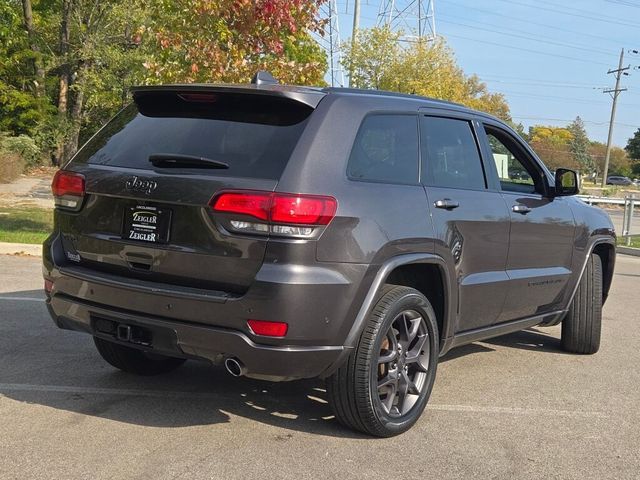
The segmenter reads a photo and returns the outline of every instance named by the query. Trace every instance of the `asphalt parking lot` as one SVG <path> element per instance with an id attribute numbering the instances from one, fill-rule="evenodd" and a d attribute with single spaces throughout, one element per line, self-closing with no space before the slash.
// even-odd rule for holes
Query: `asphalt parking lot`
<path id="1" fill-rule="evenodd" d="M 571 356 L 559 350 L 559 328 L 535 329 L 455 349 L 441 361 L 429 408 L 412 431 L 392 439 L 371 439 L 343 429 L 332 419 L 321 381 L 274 384 L 230 377 L 224 370 L 193 362 L 168 375 L 149 378 L 134 377 L 114 370 L 100 359 L 89 336 L 56 329 L 48 316 L 43 299 L 40 258 L 0 256 L 0 479 L 59 479 L 146 478 L 152 479 L 313 478 L 479 478 L 638 479 L 640 467 L 640 259 L 620 255 L 611 294 L 604 311 L 603 342 L 600 352 L 593 356 Z"/>

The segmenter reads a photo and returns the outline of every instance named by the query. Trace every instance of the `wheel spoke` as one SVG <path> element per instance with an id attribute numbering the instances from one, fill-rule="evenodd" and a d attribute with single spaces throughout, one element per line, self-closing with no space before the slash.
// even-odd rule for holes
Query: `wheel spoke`
<path id="1" fill-rule="evenodd" d="M 406 360 L 406 364 L 410 364 L 418 362 L 423 353 L 424 347 L 427 342 L 428 338 L 429 338 L 427 333 L 423 334 L 424 335 L 419 335 L 416 343 L 411 350 L 407 353 Z"/>
<path id="2" fill-rule="evenodd" d="M 383 406 L 389 414 L 396 413 L 392 411 L 394 408 L 394 404 L 397 394 L 397 384 L 390 384 L 388 390 L 387 395 L 383 402 Z"/>
<path id="3" fill-rule="evenodd" d="M 406 372 L 403 372 L 402 376 L 403 378 L 403 382 L 406 386 L 406 391 L 408 394 L 415 395 L 419 395 L 420 391 L 416 385 Z"/>
<path id="4" fill-rule="evenodd" d="M 397 323 L 399 328 L 399 332 L 400 338 L 399 340 L 401 344 L 408 344 L 409 338 L 409 328 L 407 322 L 406 312 L 403 312 L 396 321 L 395 323 Z"/>
<path id="5" fill-rule="evenodd" d="M 391 385 L 391 386 L 396 387 L 398 383 L 398 379 L 397 372 L 393 371 L 390 371 L 387 375 L 380 380 L 378 382 L 378 390 L 382 389 Z"/>
<path id="6" fill-rule="evenodd" d="M 420 326 L 423 320 L 421 316 L 417 316 L 419 317 L 409 320 L 411 321 L 411 327 L 408 333 L 408 338 L 409 344 L 415 339 L 418 334 Z"/>
<path id="7" fill-rule="evenodd" d="M 396 360 L 397 356 L 397 350 L 393 349 L 394 350 L 389 350 L 387 351 L 378 358 L 378 364 L 385 364 L 390 362 Z"/>

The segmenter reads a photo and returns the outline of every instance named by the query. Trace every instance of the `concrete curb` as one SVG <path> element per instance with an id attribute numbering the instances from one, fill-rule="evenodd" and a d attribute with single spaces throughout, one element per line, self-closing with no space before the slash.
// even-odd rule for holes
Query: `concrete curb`
<path id="1" fill-rule="evenodd" d="M 640 257 L 640 249 L 622 246 L 617 246 L 616 251 L 617 253 L 622 254 Z"/>
<path id="2" fill-rule="evenodd" d="M 0 255 L 20 255 L 42 257 L 42 244 L 28 244 L 16 243 L 0 242 Z"/>

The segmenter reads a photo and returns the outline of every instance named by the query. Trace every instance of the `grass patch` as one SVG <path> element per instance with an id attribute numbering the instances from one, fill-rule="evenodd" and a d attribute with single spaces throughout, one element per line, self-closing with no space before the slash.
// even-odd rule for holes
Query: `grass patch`
<path id="1" fill-rule="evenodd" d="M 53 210 L 33 207 L 0 207 L 0 242 L 40 244 L 48 237 L 53 228 Z"/>
<path id="2" fill-rule="evenodd" d="M 627 237 L 623 237 L 621 236 L 617 238 L 617 244 L 620 246 L 629 246 L 633 248 L 640 248 L 640 235 L 636 235 L 631 237 L 631 241 L 630 245 L 627 245 Z"/>

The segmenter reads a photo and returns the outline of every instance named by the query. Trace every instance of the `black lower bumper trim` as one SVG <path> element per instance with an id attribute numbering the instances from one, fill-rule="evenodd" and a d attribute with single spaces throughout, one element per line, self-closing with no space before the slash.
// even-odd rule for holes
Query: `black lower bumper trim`
<path id="1" fill-rule="evenodd" d="M 80 300 L 64 295 L 55 295 L 48 300 L 49 311 L 57 325 L 61 328 L 84 332 L 134 347 L 172 356 L 204 359 L 218 364 L 228 357 L 235 357 L 245 365 L 248 377 L 274 381 L 282 381 L 317 377 L 335 361 L 344 349 L 344 346 L 273 346 L 257 344 L 241 332 L 228 329 L 155 318 L 110 310 L 109 308 L 84 303 Z M 118 325 L 133 327 L 133 331 L 145 332 L 145 342 L 124 341 L 118 337 Z"/>

